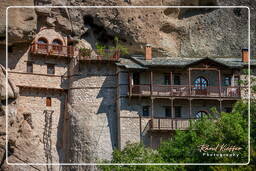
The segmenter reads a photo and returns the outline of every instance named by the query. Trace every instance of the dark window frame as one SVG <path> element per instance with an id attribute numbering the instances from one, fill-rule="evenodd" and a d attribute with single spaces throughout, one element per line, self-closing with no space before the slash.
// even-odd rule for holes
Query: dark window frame
<path id="1" fill-rule="evenodd" d="M 164 106 L 165 110 L 165 117 L 172 117 L 172 110 L 171 106 Z"/>
<path id="2" fill-rule="evenodd" d="M 50 75 L 55 75 L 55 64 L 47 64 L 47 74 Z"/>
<path id="3" fill-rule="evenodd" d="M 27 62 L 27 73 L 33 73 L 33 62 Z"/>
<path id="4" fill-rule="evenodd" d="M 52 98 L 50 97 L 46 97 L 46 105 L 47 107 L 51 107 L 52 105 Z"/>
<path id="5" fill-rule="evenodd" d="M 150 115 L 150 106 L 143 106 L 142 109 L 142 116 L 145 117 L 149 117 Z M 146 113 L 145 114 L 145 112 L 146 112 Z"/>
<path id="6" fill-rule="evenodd" d="M 228 75 L 225 75 L 224 78 L 224 86 L 231 86 L 232 80 L 232 76 Z"/>

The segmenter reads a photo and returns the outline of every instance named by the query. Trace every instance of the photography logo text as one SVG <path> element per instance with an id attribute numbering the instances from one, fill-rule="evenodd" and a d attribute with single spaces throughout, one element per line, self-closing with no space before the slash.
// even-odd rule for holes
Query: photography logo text
<path id="1" fill-rule="evenodd" d="M 243 149 L 242 148 L 234 145 L 220 144 L 214 145 L 216 146 L 211 146 L 207 144 L 203 144 L 198 147 L 200 152 L 201 152 L 203 156 L 212 157 L 239 157 L 239 153 L 238 152 Z"/>

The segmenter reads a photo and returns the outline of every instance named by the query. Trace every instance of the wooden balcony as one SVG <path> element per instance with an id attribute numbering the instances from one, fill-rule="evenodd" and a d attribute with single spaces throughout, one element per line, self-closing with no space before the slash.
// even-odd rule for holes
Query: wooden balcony
<path id="1" fill-rule="evenodd" d="M 211 97 L 216 98 L 214 97 L 223 98 L 240 98 L 241 96 L 240 89 L 242 88 L 239 86 L 226 86 L 222 87 L 208 86 L 205 88 L 201 89 L 191 85 L 192 86 L 186 85 L 156 85 L 144 84 L 142 85 L 131 85 L 129 89 L 129 92 L 130 96 L 150 96 L 171 97 Z"/>
<path id="2" fill-rule="evenodd" d="M 164 131 L 181 130 L 186 130 L 188 129 L 190 124 L 189 119 L 180 119 L 162 118 L 154 118 L 150 120 L 147 126 L 149 131 Z"/>
<path id="3" fill-rule="evenodd" d="M 119 60 L 120 58 L 120 51 L 116 50 L 105 49 L 103 50 L 95 50 L 95 53 L 93 53 L 90 55 L 84 55 L 83 53 L 79 52 L 79 60 L 82 61 L 108 61 L 112 62 L 111 61 L 115 62 Z"/>
<path id="4" fill-rule="evenodd" d="M 52 44 L 32 43 L 30 49 L 30 53 L 35 54 L 48 55 L 62 57 L 73 57 L 74 55 L 74 47 L 72 46 L 67 46 Z"/>

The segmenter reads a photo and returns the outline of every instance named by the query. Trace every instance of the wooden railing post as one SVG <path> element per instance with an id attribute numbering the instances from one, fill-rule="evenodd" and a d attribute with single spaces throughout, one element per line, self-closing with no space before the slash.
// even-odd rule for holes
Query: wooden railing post
<path id="1" fill-rule="evenodd" d="M 189 79 L 189 96 L 191 96 L 191 68 L 188 69 Z"/>
<path id="2" fill-rule="evenodd" d="M 132 94 L 132 90 L 131 79 L 131 74 L 132 73 L 128 72 L 128 84 L 129 92 L 129 96 L 133 95 Z"/>
<path id="3" fill-rule="evenodd" d="M 219 69 L 218 72 L 218 76 L 219 90 L 219 96 L 221 99 L 221 73 Z"/>
<path id="4" fill-rule="evenodd" d="M 160 124 L 160 118 L 158 118 L 158 127 L 159 131 L 161 127 Z"/>
<path id="5" fill-rule="evenodd" d="M 150 93 L 151 97 L 153 93 L 153 73 L 154 72 L 150 71 Z"/>

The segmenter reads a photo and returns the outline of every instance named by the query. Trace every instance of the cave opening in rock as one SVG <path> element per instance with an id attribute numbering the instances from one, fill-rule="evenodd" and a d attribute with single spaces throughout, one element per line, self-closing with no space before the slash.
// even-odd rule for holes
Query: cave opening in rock
<path id="1" fill-rule="evenodd" d="M 217 9 L 218 8 L 196 8 L 190 7 L 192 8 L 184 8 L 180 9 L 179 15 L 178 18 L 181 19 L 187 18 L 197 15 L 209 13 Z M 191 4 L 184 4 L 182 5 L 197 6 L 218 6 L 218 4 L 217 0 L 206 0 L 208 1 L 203 0 L 199 0 L 197 3 L 195 0 L 194 4 L 191 0 Z"/>
<path id="2" fill-rule="evenodd" d="M 83 19 L 84 19 L 84 24 L 88 29 L 88 31 L 84 34 L 81 36 L 92 45 L 96 45 L 94 44 L 97 43 L 103 44 L 108 46 L 112 46 L 114 43 L 114 36 L 109 34 L 106 29 L 102 26 L 98 24 L 95 23 L 94 18 L 90 15 L 85 15 Z"/>

